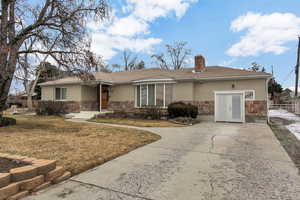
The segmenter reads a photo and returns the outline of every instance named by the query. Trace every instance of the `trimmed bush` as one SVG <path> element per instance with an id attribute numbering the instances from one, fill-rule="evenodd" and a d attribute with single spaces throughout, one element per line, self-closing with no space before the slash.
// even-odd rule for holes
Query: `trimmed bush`
<path id="1" fill-rule="evenodd" d="M 169 104 L 168 109 L 169 116 L 170 118 L 185 117 L 197 118 L 198 112 L 198 107 L 191 104 L 186 104 L 183 102 L 176 102 Z"/>
<path id="2" fill-rule="evenodd" d="M 16 125 L 16 119 L 12 118 L 4 117 L 0 117 L 0 127 L 8 126 L 12 125 Z"/>
<path id="3" fill-rule="evenodd" d="M 191 104 L 186 105 L 188 106 L 188 111 L 189 117 L 193 118 L 197 118 L 198 114 L 198 107 Z"/>
<path id="4" fill-rule="evenodd" d="M 67 109 L 66 104 L 62 101 L 39 101 L 36 110 L 36 114 L 39 115 L 47 115 L 45 116 L 54 115 L 60 115 L 65 114 L 67 113 Z"/>

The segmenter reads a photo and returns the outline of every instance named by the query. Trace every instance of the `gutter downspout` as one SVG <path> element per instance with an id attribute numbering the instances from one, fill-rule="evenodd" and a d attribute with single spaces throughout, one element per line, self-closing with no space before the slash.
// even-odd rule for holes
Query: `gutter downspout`
<path id="1" fill-rule="evenodd" d="M 270 123 L 269 112 L 269 94 L 268 85 L 269 81 L 273 78 L 273 76 L 266 79 L 266 85 L 267 99 L 267 123 L 269 124 Z"/>

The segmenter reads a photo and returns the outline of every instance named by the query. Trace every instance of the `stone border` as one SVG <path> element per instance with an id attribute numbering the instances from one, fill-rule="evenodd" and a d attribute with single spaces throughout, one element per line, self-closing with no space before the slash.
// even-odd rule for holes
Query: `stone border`
<path id="1" fill-rule="evenodd" d="M 31 193 L 45 188 L 49 186 L 63 181 L 67 179 L 71 176 L 71 173 L 67 171 L 62 167 L 56 165 L 56 160 L 50 160 L 38 159 L 22 156 L 0 153 L 0 158 L 5 158 L 13 160 L 26 162 L 30 164 L 28 165 L 12 169 L 7 173 L 0 173 L 0 200 L 16 200 L 24 197 Z"/>

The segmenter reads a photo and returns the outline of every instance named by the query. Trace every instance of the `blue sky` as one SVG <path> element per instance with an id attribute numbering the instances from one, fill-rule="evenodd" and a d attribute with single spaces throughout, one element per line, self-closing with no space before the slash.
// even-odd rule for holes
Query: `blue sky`
<path id="1" fill-rule="evenodd" d="M 108 63 L 121 63 L 120 55 L 124 48 L 129 49 L 147 62 L 147 67 L 153 67 L 150 57 L 151 53 L 161 51 L 165 44 L 177 41 L 188 41 L 188 47 L 192 49 L 192 55 L 201 54 L 206 57 L 208 65 L 224 65 L 239 68 L 248 68 L 251 62 L 256 62 L 266 67 L 269 72 L 273 64 L 276 79 L 286 87 L 294 86 L 294 73 L 291 73 L 296 63 L 297 41 L 297 36 L 300 32 L 300 0 L 191 0 L 111 0 L 112 6 L 111 19 L 104 23 L 90 22 L 89 27 L 93 34 L 93 50 L 97 53 L 103 55 Z"/>

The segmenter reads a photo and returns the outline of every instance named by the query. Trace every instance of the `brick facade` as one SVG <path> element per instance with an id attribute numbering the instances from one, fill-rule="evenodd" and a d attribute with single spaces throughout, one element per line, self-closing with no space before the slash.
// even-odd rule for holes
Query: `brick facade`
<path id="1" fill-rule="evenodd" d="M 246 101 L 245 104 L 245 112 L 246 116 L 257 117 L 261 118 L 262 117 L 266 117 L 267 115 L 267 101 L 260 100 L 257 100 L 253 101 Z M 190 103 L 197 106 L 199 111 L 200 116 L 201 115 L 214 115 L 214 101 L 185 101 L 185 103 Z M 109 110 L 113 111 L 115 110 L 120 111 L 131 112 L 137 110 L 134 106 L 134 102 L 129 101 L 131 102 L 109 102 Z"/>
<path id="2" fill-rule="evenodd" d="M 99 111 L 99 103 L 96 101 L 82 101 L 81 104 L 81 111 Z"/>
<path id="3" fill-rule="evenodd" d="M 267 105 L 267 101 L 262 101 L 257 100 L 253 101 L 246 101 L 245 109 L 246 115 L 251 116 L 266 117 L 267 115 L 267 110 L 268 112 Z"/>
<path id="4" fill-rule="evenodd" d="M 259 100 L 255 100 L 253 101 L 245 101 L 245 112 L 246 116 L 250 116 L 265 117 L 267 116 L 267 101 Z M 214 115 L 214 101 L 203 101 L 199 102 L 195 101 L 197 102 L 185 102 L 187 103 L 191 103 L 197 106 L 198 106 L 200 116 L 201 115 Z"/>
<path id="5" fill-rule="evenodd" d="M 109 111 L 121 111 L 130 112 L 134 110 L 135 109 L 135 105 L 134 101 L 121 101 L 123 102 L 117 101 L 109 101 L 108 108 Z"/>
<path id="6" fill-rule="evenodd" d="M 214 101 L 195 101 L 197 102 L 193 102 L 192 104 L 197 106 L 198 107 L 198 111 L 200 115 L 214 115 Z"/>
<path id="7" fill-rule="evenodd" d="M 64 103 L 66 107 L 66 111 L 70 113 L 76 113 L 80 112 L 80 102 L 74 101 L 68 101 L 64 102 Z"/>

